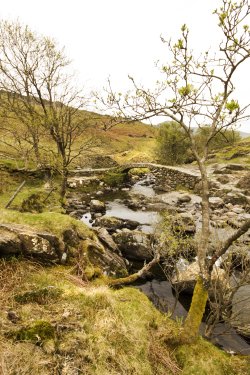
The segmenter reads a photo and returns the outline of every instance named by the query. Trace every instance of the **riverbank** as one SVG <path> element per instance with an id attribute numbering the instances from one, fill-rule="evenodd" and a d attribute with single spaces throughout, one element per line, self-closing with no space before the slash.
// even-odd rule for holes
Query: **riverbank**
<path id="1" fill-rule="evenodd" d="M 30 207 L 35 201 L 29 201 L 29 189 L 24 190 L 14 203 L 15 208 L 23 207 L 22 201 L 26 201 L 26 209 L 34 212 L 21 212 L 10 210 L 1 210 L 2 248 L 12 250 L 2 259 L 0 284 L 2 300 L 0 340 L 2 351 L 1 363 L 6 374 L 13 373 L 12 361 L 19 368 L 21 362 L 26 362 L 23 373 L 51 374 L 56 368 L 62 374 L 84 373 L 89 374 L 172 374 L 200 374 L 201 369 L 204 374 L 249 374 L 247 358 L 224 353 L 201 338 L 191 346 L 185 346 L 175 343 L 185 312 L 174 321 L 169 319 L 169 306 L 165 311 L 168 315 L 160 314 L 142 293 L 131 288 L 116 291 L 107 287 L 109 278 L 122 277 L 131 272 L 139 255 L 140 264 L 151 259 L 152 255 L 148 250 L 153 226 L 161 216 L 159 211 L 166 210 L 173 216 L 177 213 L 186 219 L 188 211 L 190 221 L 186 222 L 186 232 L 193 235 L 199 230 L 200 200 L 198 194 L 188 190 L 162 191 L 155 176 L 144 170 L 143 173 L 132 173 L 128 179 L 120 174 L 110 174 L 96 178 L 86 178 L 80 187 L 70 189 L 65 207 L 52 212 L 57 205 L 57 191 L 53 192 L 43 206 Z M 239 200 L 242 196 L 235 188 L 233 198 L 238 199 L 236 203 L 224 202 L 225 196 L 213 201 L 213 222 L 221 220 L 223 211 L 225 223 L 228 213 L 233 212 L 235 223 L 247 214 Z M 44 189 L 43 202 L 52 187 L 44 186 L 44 180 L 33 179 L 31 193 L 39 193 Z M 237 184 L 239 179 L 245 177 L 236 173 L 230 184 Z M 154 289 L 154 296 L 158 298 L 160 285 Z M 216 197 L 221 190 L 221 185 L 213 190 Z M 106 220 L 110 216 L 116 216 L 116 220 Z M 44 212 L 35 214 L 37 207 Z M 166 303 L 162 298 L 158 304 Z M 87 227 L 81 219 L 86 219 Z M 223 194 L 228 194 L 225 187 Z M 146 277 L 152 279 L 152 274 Z"/>
<path id="2" fill-rule="evenodd" d="M 178 333 L 179 325 L 157 311 L 143 294 L 133 288 L 126 288 L 116 291 L 87 282 L 82 282 L 70 273 L 70 268 L 63 266 L 43 267 L 39 264 L 23 260 L 1 261 L 1 318 L 0 341 L 1 349 L 0 356 L 3 375 L 17 373 L 21 375 L 33 373 L 47 375 L 54 373 L 66 374 L 125 375 L 133 373 L 137 375 L 196 374 L 219 374 L 223 375 L 234 374 L 249 375 L 247 359 L 241 358 L 224 353 L 200 338 L 194 345 L 173 347 L 174 339 Z"/>

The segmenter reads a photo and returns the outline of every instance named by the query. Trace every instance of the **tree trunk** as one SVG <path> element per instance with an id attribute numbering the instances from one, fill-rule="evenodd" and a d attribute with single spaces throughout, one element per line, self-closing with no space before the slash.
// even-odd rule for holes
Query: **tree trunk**
<path id="1" fill-rule="evenodd" d="M 62 174 L 61 188 L 60 193 L 61 203 L 64 204 L 64 199 L 66 194 L 67 188 L 68 175 L 68 171 L 67 167 L 63 167 Z"/>
<path id="2" fill-rule="evenodd" d="M 209 195 L 209 184 L 207 174 L 206 167 L 203 161 L 199 159 L 198 163 L 201 174 L 202 182 L 202 225 L 201 236 L 199 240 L 198 249 L 198 259 L 200 270 L 200 275 L 197 280 L 194 290 L 191 304 L 184 326 L 183 341 L 192 341 L 197 337 L 199 333 L 199 329 L 204 313 L 208 296 L 208 287 L 212 270 L 208 268 L 208 263 L 206 260 L 208 250 L 210 230 L 210 218 Z"/>
<path id="3" fill-rule="evenodd" d="M 185 342 L 190 342 L 194 340 L 198 337 L 199 332 L 199 328 L 204 314 L 207 301 L 208 295 L 207 285 L 205 285 L 204 280 L 200 277 L 198 277 L 193 294 L 191 305 L 186 319 L 184 325 L 184 329 L 183 334 L 181 339 Z"/>
<path id="4" fill-rule="evenodd" d="M 208 278 L 208 275 L 206 263 L 206 258 L 208 250 L 210 230 L 210 218 L 209 195 L 209 185 L 206 168 L 203 161 L 198 160 L 198 163 L 201 174 L 202 184 L 202 194 L 201 192 L 202 200 L 202 221 L 201 238 L 199 239 L 198 250 L 198 260 L 200 268 L 200 271 L 203 276 L 204 277 Z"/>
<path id="5" fill-rule="evenodd" d="M 38 168 L 41 167 L 42 164 L 40 155 L 39 144 L 39 140 L 38 140 L 36 135 L 35 134 L 32 136 L 33 140 L 33 144 L 34 152 L 36 160 L 36 163 Z"/>

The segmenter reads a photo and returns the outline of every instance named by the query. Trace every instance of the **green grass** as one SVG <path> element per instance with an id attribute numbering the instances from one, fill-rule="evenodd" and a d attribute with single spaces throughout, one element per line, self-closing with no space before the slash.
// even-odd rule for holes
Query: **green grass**
<path id="1" fill-rule="evenodd" d="M 145 295 L 133 288 L 125 288 L 114 291 L 105 286 L 95 286 L 90 283 L 85 283 L 70 274 L 70 269 L 63 266 L 55 266 L 51 268 L 45 268 L 30 262 L 13 260 L 9 262 L 0 261 L 1 272 L 0 295 L 0 323 L 0 372 L 7 374 L 27 375 L 32 373 L 50 375 L 58 368 L 63 368 L 66 375 L 74 375 L 77 368 L 79 374 L 108 375 L 166 375 L 171 374 L 200 375 L 249 375 L 246 358 L 231 357 L 200 338 L 195 344 L 176 347 L 174 351 L 165 342 L 171 342 L 171 337 L 178 333 L 179 325 L 157 311 Z M 62 293 L 51 299 L 45 304 L 39 304 L 35 302 L 19 303 L 14 299 L 16 294 L 52 286 L 60 289 Z M 6 318 L 5 309 L 14 310 L 20 319 L 15 325 Z"/>
<path id="2" fill-rule="evenodd" d="M 173 374 L 172 369 L 178 368 L 175 359 L 165 347 L 163 340 L 157 334 L 158 328 L 169 320 L 159 313 L 142 293 L 135 289 L 129 288 L 113 291 L 105 286 L 94 287 L 89 284 L 80 287 L 64 267 L 54 267 L 50 269 L 43 269 L 30 263 L 18 262 L 1 264 L 5 276 L 11 286 L 9 293 L 2 294 L 5 304 L 11 306 L 21 319 L 19 323 L 14 325 L 5 318 L 4 313 L 0 313 L 0 319 L 4 324 L 0 330 L 0 344 L 2 349 L 0 353 L 0 369 L 4 366 L 7 373 L 29 374 L 33 373 L 44 374 L 53 374 L 52 368 L 65 367 L 65 374 L 74 374 L 74 368 L 78 368 L 79 373 L 86 374 L 109 375 L 136 374 L 134 375 Z M 19 304 L 13 300 L 13 295 L 17 292 L 51 285 L 62 288 L 63 293 L 59 300 L 51 301 L 49 305 L 38 305 L 34 303 Z M 43 331 L 40 337 L 40 346 L 36 345 L 34 332 L 40 327 L 41 321 L 45 327 L 53 327 L 56 332 L 56 338 L 52 335 L 46 336 Z M 161 360 L 155 361 L 152 355 L 152 339 L 165 357 L 165 361 Z M 22 341 L 15 341 L 12 337 L 22 338 Z"/>
<path id="3" fill-rule="evenodd" d="M 0 212 L 0 223 L 12 223 L 26 225 L 41 231 L 46 231 L 54 233 L 56 235 L 61 236 L 63 232 L 67 229 L 71 228 L 73 229 L 83 236 L 93 237 L 92 231 L 82 222 L 71 217 L 70 216 L 54 212 L 32 213 L 21 213 L 17 211 L 5 209 L 1 209 Z"/>
<path id="4" fill-rule="evenodd" d="M 245 139 L 239 141 L 235 144 L 231 146 L 222 148 L 222 149 L 214 153 L 214 158 L 213 158 L 208 162 L 215 163 L 213 162 L 224 163 L 235 163 L 250 164 L 250 156 L 248 155 L 247 154 L 250 154 L 250 143 L 249 138 L 245 138 Z M 230 158 L 235 154 L 239 152 L 244 152 L 246 155 Z"/>
<path id="5" fill-rule="evenodd" d="M 203 339 L 199 339 L 196 344 L 188 345 L 184 345 L 178 348 L 176 352 L 176 357 L 178 361 L 182 368 L 182 375 L 233 375 L 237 374 L 242 375 L 250 375 L 250 369 L 248 366 L 248 361 L 246 357 L 246 361 L 241 361 L 240 357 L 234 357 L 230 356 Z"/>
<path id="6" fill-rule="evenodd" d="M 21 210 L 23 201 L 30 197 L 33 194 L 37 194 L 41 195 L 41 199 L 47 201 L 44 205 L 44 211 L 53 211 L 62 212 L 61 204 L 59 203 L 60 199 L 59 190 L 60 192 L 60 182 L 59 178 L 54 178 L 53 183 L 54 191 L 50 195 L 48 199 L 49 190 L 45 189 L 45 184 L 46 180 L 38 177 L 28 176 L 21 172 L 15 173 L 10 170 L 12 169 L 2 170 L 0 168 L 0 209 L 5 207 L 9 200 L 23 181 L 26 181 L 25 185 L 19 193 L 11 204 L 10 208 Z"/>

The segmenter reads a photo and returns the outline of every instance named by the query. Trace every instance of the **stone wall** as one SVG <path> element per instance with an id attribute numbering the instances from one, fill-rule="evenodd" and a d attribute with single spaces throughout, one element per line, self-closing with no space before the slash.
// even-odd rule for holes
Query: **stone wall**
<path id="1" fill-rule="evenodd" d="M 173 191 L 177 188 L 182 186 L 192 190 L 194 189 L 196 185 L 201 179 L 198 173 L 193 173 L 183 169 L 183 168 L 155 164 L 149 163 L 134 163 L 132 164 L 128 164 L 118 168 L 120 172 L 127 173 L 134 168 L 149 168 L 156 178 L 156 185 L 162 186 L 164 185 L 169 186 Z"/>
<path id="2" fill-rule="evenodd" d="M 171 190 L 174 190 L 179 187 L 185 187 L 190 190 L 193 190 L 198 182 L 200 181 L 200 177 L 196 176 L 176 170 L 170 169 L 159 169 L 154 172 L 153 172 L 156 177 L 156 185 L 161 184 L 159 185 L 165 184 L 171 188 Z"/>
<path id="3" fill-rule="evenodd" d="M 70 176 L 72 176 L 71 180 L 77 179 L 78 180 L 85 176 L 99 176 L 111 171 L 113 172 L 128 173 L 131 169 L 136 168 L 147 168 L 155 175 L 156 179 L 156 185 L 169 187 L 172 190 L 182 186 L 188 189 L 193 190 L 196 184 L 200 181 L 200 177 L 198 173 L 194 173 L 183 168 L 150 163 L 133 163 L 129 164 L 126 164 L 122 166 L 110 168 L 84 169 L 79 169 L 70 171 Z"/>

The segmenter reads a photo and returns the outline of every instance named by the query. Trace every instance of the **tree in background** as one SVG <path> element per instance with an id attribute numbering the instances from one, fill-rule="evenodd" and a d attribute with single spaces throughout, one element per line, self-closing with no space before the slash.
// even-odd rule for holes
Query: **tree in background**
<path id="1" fill-rule="evenodd" d="M 208 150 L 211 151 L 216 151 L 228 146 L 232 146 L 241 139 L 240 134 L 239 132 L 234 129 L 223 129 L 223 130 L 219 132 L 212 138 L 211 139 L 208 145 Z M 205 126 L 203 127 L 198 129 L 195 135 L 197 146 L 199 150 L 199 153 L 202 154 L 202 150 L 204 149 L 204 145 L 206 144 L 208 136 L 210 132 L 210 128 L 209 126 Z"/>
<path id="2" fill-rule="evenodd" d="M 191 156 L 189 151 L 190 147 L 190 142 L 187 138 L 185 133 L 180 125 L 173 121 L 160 124 L 159 131 L 157 137 L 157 143 L 156 154 L 159 161 L 164 164 L 172 165 L 181 164 L 185 162 Z"/>
<path id="3" fill-rule="evenodd" d="M 192 152 L 190 139 L 185 134 L 184 130 L 179 123 L 172 121 L 159 124 L 159 129 L 157 139 L 156 156 L 161 163 L 170 165 L 174 165 L 191 162 L 195 160 Z M 222 129 L 209 140 L 208 147 L 209 152 L 223 149 L 228 146 L 232 146 L 241 139 L 239 132 L 233 129 Z M 192 129 L 199 153 L 201 156 L 205 147 L 210 131 L 210 126 L 204 126 L 197 129 Z"/>
<path id="4" fill-rule="evenodd" d="M 133 89 L 124 96 L 113 91 L 110 82 L 107 91 L 106 104 L 118 117 L 123 116 L 125 120 L 143 120 L 158 116 L 165 116 L 166 120 L 170 119 L 180 125 L 190 142 L 192 151 L 200 171 L 202 182 L 201 194 L 202 202 L 202 224 L 197 253 L 200 272 L 194 291 L 191 306 L 183 330 L 183 339 L 191 340 L 197 336 L 207 301 L 211 275 L 215 262 L 226 252 L 233 242 L 250 228 L 250 220 L 246 221 L 235 233 L 216 249 L 210 249 L 209 239 L 210 235 L 209 180 L 206 165 L 210 143 L 217 134 L 236 126 L 241 121 L 249 117 L 246 112 L 248 106 L 241 107 L 234 95 L 235 89 L 233 81 L 235 74 L 243 63 L 250 58 L 250 29 L 246 23 L 250 13 L 249 0 L 243 0 L 235 2 L 230 0 L 222 0 L 220 8 L 214 11 L 218 21 L 219 31 L 222 37 L 222 41 L 218 47 L 216 55 L 212 51 L 196 54 L 189 46 L 189 31 L 186 25 L 182 25 L 180 37 L 175 43 L 161 39 L 167 46 L 171 63 L 161 65 L 162 80 L 157 82 L 154 90 L 147 89 L 137 84 L 134 79 L 130 77 Z M 205 127 L 207 132 L 205 137 L 203 150 L 201 152 L 192 128 L 197 128 L 201 129 Z M 210 250 L 213 257 L 208 256 Z"/>
<path id="5" fill-rule="evenodd" d="M 0 73 L 1 115 L 4 129 L 8 128 L 12 135 L 14 123 L 19 123 L 20 127 L 16 127 L 15 137 L 16 141 L 30 144 L 35 155 L 37 166 L 41 166 L 44 162 L 41 154 L 50 153 L 55 162 L 53 166 L 62 174 L 61 199 L 65 197 L 69 166 L 75 158 L 92 145 L 93 141 L 91 137 L 85 137 L 88 124 L 82 110 L 87 101 L 74 84 L 74 77 L 69 73 L 70 62 L 65 55 L 63 49 L 58 49 L 54 41 L 46 37 L 38 35 L 25 26 L 18 23 L 12 23 L 3 20 L 0 24 Z M 47 141 L 52 141 L 52 145 Z"/>

